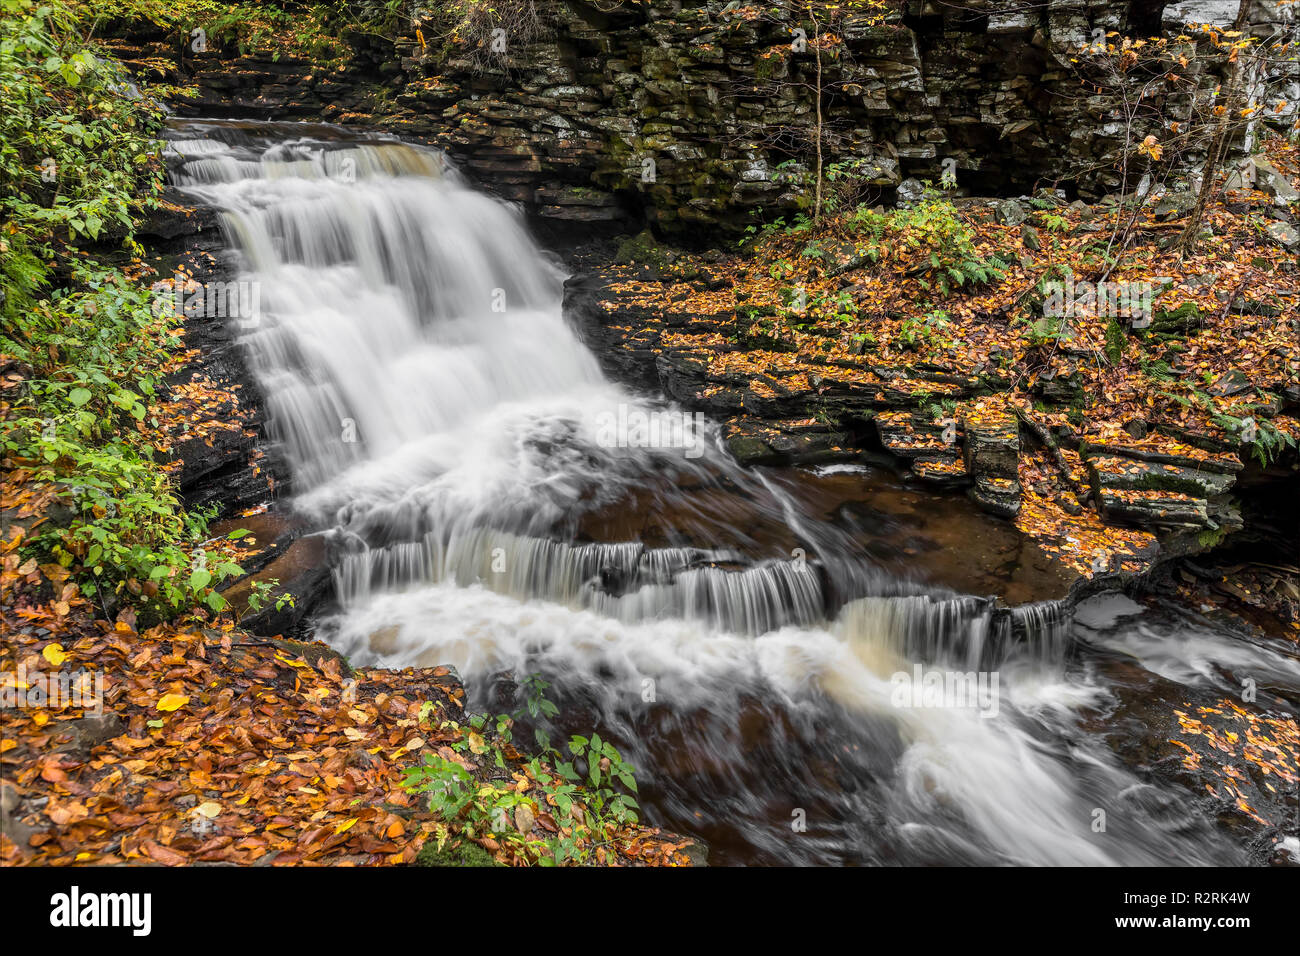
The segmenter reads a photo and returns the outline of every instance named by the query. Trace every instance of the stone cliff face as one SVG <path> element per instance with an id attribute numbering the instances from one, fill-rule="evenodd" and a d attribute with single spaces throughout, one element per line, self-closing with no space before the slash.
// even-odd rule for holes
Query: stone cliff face
<path id="1" fill-rule="evenodd" d="M 848 16 L 835 54 L 823 56 L 819 98 L 814 49 L 796 40 L 814 36 L 812 23 L 772 8 L 749 20 L 746 8 L 724 2 L 537 0 L 541 31 L 532 42 L 513 46 L 507 29 L 498 55 L 484 58 L 432 39 L 448 30 L 434 10 L 391 39 L 361 34 L 351 64 L 332 71 L 292 60 L 223 59 L 219 52 L 184 59 L 183 70 L 200 88 L 194 109 L 376 122 L 442 146 L 485 184 L 549 220 L 627 225 L 649 221 L 665 232 L 736 230 L 755 222 L 760 207 L 769 218 L 808 205 L 820 101 L 825 162 L 856 161 L 869 199 L 891 199 L 899 183 L 911 177 L 938 182 L 945 169 L 971 193 L 1023 192 L 1036 184 L 1062 186 L 1091 199 L 1120 186 L 1113 159 L 1128 135 L 1115 98 L 1086 88 L 1071 56 L 1103 31 L 1176 33 L 1190 22 L 1232 23 L 1237 0 L 1193 0 L 1189 2 L 1066 0 L 1013 4 L 985 1 L 894 3 L 884 23 Z M 1251 29 L 1260 34 L 1277 32 L 1287 11 L 1258 0 L 1252 6 Z M 1293 121 L 1294 106 L 1274 119 Z M 1204 83 L 1217 82 L 1212 61 Z"/>
<path id="2" fill-rule="evenodd" d="M 747 226 L 760 206 L 770 214 L 795 208 L 808 196 L 792 183 L 811 166 L 817 119 L 816 55 L 791 49 L 797 29 L 812 37 L 812 23 L 769 9 L 756 20 L 717 0 L 696 5 L 670 0 L 595 6 L 578 0 L 551 0 L 539 6 L 550 33 L 517 51 L 508 46 L 499 63 L 477 73 L 469 60 L 399 39 L 403 73 L 410 78 L 397 101 L 416 115 L 410 128 L 441 136 L 449 149 L 505 193 L 557 219 L 600 220 L 642 216 L 667 231 Z M 972 192 L 1024 191 L 1036 183 L 1071 186 L 1090 198 L 1119 186 L 1112 159 L 1127 134 L 1112 99 L 1089 93 L 1069 57 L 1101 32 L 1177 31 L 1190 21 L 1232 22 L 1238 3 L 1123 3 L 1069 0 L 1028 4 L 914 2 L 898 5 L 882 24 L 850 16 L 843 25 L 840 53 L 823 58 L 822 107 L 827 162 L 860 159 L 868 181 L 885 199 L 908 176 L 938 182 L 945 165 Z M 1280 15 L 1271 4 L 1256 4 L 1252 17 L 1261 31 Z"/>

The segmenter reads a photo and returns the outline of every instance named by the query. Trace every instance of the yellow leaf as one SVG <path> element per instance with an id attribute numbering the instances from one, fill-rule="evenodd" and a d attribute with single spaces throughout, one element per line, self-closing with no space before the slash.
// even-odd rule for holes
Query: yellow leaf
<path id="1" fill-rule="evenodd" d="M 471 750 L 474 754 L 479 755 L 486 753 L 488 748 L 483 737 L 475 732 L 471 731 L 468 735 L 468 742 Z"/>
<path id="2" fill-rule="evenodd" d="M 60 666 L 69 656 L 57 642 L 46 645 L 42 652 L 42 656 L 53 666 Z"/>
<path id="3" fill-rule="evenodd" d="M 213 801 L 207 801 L 194 807 L 193 812 L 209 819 L 215 818 L 220 813 L 221 809 L 220 805 Z"/>
<path id="4" fill-rule="evenodd" d="M 177 710 L 189 703 L 190 697 L 183 695 L 171 693 L 165 695 L 157 701 L 156 708 L 158 711 L 169 712 Z"/>
<path id="5" fill-rule="evenodd" d="M 345 821 L 336 826 L 334 831 L 335 835 L 341 834 L 349 829 L 357 822 L 358 818 L 352 818 Z"/>

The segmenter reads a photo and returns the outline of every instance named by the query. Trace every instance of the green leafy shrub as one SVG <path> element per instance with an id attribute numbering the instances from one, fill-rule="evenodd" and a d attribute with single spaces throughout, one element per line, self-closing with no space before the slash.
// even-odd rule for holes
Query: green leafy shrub
<path id="1" fill-rule="evenodd" d="M 510 845 L 516 856 L 530 863 L 547 866 L 586 861 L 593 843 L 599 843 L 612 827 L 638 823 L 635 774 L 614 745 L 598 736 L 572 736 L 567 746 L 571 760 L 552 748 L 544 735 L 537 738 L 543 752 L 518 764 L 511 761 L 514 717 L 473 715 L 467 728 L 454 721 L 442 721 L 437 729 L 463 732 L 451 747 L 454 753 L 478 758 L 484 767 L 475 775 L 460 761 L 426 750 L 419 764 L 404 770 L 403 789 L 427 797 L 429 809 L 448 827 L 441 840 L 456 836 L 470 840 L 488 838 Z M 555 716 L 556 706 L 543 696 L 548 684 L 535 674 L 523 681 L 526 703 L 521 711 L 538 720 Z M 537 829 L 523 830 L 517 826 L 521 807 L 526 814 L 553 813 L 560 832 L 539 838 Z M 420 721 L 431 721 L 437 706 L 428 702 L 421 707 Z M 520 770 L 536 785 L 521 791 L 515 782 Z"/>
<path id="2" fill-rule="evenodd" d="M 201 603 L 216 611 L 225 604 L 210 586 L 243 573 L 236 564 L 193 550 L 206 536 L 206 515 L 186 513 L 145 429 L 158 426 L 154 408 L 180 343 L 177 317 L 155 313 L 155 296 L 121 268 L 90 254 L 115 242 L 139 254 L 132 236 L 135 216 L 154 205 L 163 180 L 156 140 L 163 114 L 149 98 L 128 94 L 127 78 L 118 66 L 82 41 L 93 22 L 79 18 L 80 4 L 0 0 L 0 83 L 6 103 L 0 117 L 0 299 L 0 350 L 22 378 L 21 393 L 6 409 L 0 428 L 0 450 L 10 471 L 56 492 L 58 519 L 37 524 L 24 549 L 60 563 L 92 582 L 102 601 L 131 600 L 159 617 Z"/>
<path id="3" fill-rule="evenodd" d="M 921 201 L 910 207 L 881 210 L 860 206 L 848 218 L 848 226 L 865 245 L 866 255 L 876 262 L 887 257 L 910 260 L 912 274 L 917 275 L 923 287 L 947 295 L 953 288 L 982 285 L 999 280 L 1005 272 L 1006 263 L 997 256 L 981 257 L 976 247 L 974 230 L 959 214 L 953 203 L 937 191 L 927 188 Z"/>

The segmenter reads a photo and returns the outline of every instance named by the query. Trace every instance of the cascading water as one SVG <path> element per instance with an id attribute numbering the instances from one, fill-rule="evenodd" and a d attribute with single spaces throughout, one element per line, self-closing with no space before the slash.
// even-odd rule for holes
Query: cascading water
<path id="1" fill-rule="evenodd" d="M 555 679 L 565 707 L 627 747 L 652 821 L 705 836 L 724 861 L 1121 863 L 1231 861 L 1238 853 L 1205 828 L 1167 826 L 1149 809 L 1121 815 L 1105 840 L 1092 829 L 1093 811 L 1135 784 L 1132 776 L 1078 729 L 1069 715 L 1106 697 L 1106 689 L 1064 673 L 1069 628 L 1055 607 L 1001 610 L 992 601 L 929 589 L 867 561 L 845 532 L 807 511 L 782 483 L 743 471 L 727 458 L 711 426 L 665 430 L 671 441 L 610 440 L 609 422 L 677 415 L 676 410 L 608 383 L 561 313 L 562 272 L 535 248 L 513 210 L 472 190 L 431 150 L 314 127 L 193 121 L 171 132 L 173 180 L 217 209 L 261 305 L 242 338 L 293 475 L 293 505 L 341 544 L 335 575 L 340 611 L 320 624 L 320 632 L 360 663 L 456 665 L 473 688 L 501 671 L 545 673 Z M 601 537 L 595 529 L 635 518 L 649 531 L 632 540 Z"/>

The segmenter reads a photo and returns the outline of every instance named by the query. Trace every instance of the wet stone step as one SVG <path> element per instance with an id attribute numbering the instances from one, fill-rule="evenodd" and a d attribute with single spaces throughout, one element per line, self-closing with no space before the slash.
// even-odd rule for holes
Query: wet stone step
<path id="1" fill-rule="evenodd" d="M 956 459 L 960 455 L 962 436 L 960 425 L 954 420 L 940 422 L 925 414 L 909 412 L 882 412 L 873 417 L 881 442 L 888 451 L 901 458 L 924 458 L 933 460 Z"/>
<path id="2" fill-rule="evenodd" d="M 855 459 L 859 453 L 851 446 L 849 437 L 820 423 L 805 420 L 783 421 L 767 423 L 745 418 L 729 421 L 724 427 L 724 439 L 731 454 L 743 465 L 770 464 L 824 464 Z"/>
<path id="3" fill-rule="evenodd" d="M 1166 446 L 1176 443 L 1153 438 L 1141 444 L 1121 444 L 1088 441 L 1081 448 L 1081 457 L 1086 458 L 1111 456 L 1170 465 L 1195 471 L 1234 474 L 1242 470 L 1244 464 L 1233 454 L 1212 454 L 1185 444 L 1177 451 Z"/>
<path id="4" fill-rule="evenodd" d="M 1146 462 L 1114 456 L 1100 456 L 1087 459 L 1088 473 L 1094 492 L 1099 494 L 1104 490 L 1131 490 L 1176 492 L 1202 498 L 1212 498 L 1226 493 L 1236 482 L 1233 475 L 1154 462 Z"/>
<path id="5" fill-rule="evenodd" d="M 973 485 L 968 491 L 968 495 L 985 510 L 993 514 L 1012 519 L 1019 513 L 1021 506 L 1021 487 L 1018 480 L 984 475 L 975 475 Z"/>
<path id="6" fill-rule="evenodd" d="M 966 470 L 975 476 L 1013 480 L 1017 479 L 1020 449 L 1018 420 L 1012 414 L 999 411 L 993 412 L 983 410 L 977 415 L 968 415 L 964 423 L 964 454 Z"/>
<path id="7" fill-rule="evenodd" d="M 969 475 L 962 459 L 957 457 L 916 459 L 912 462 L 911 471 L 917 478 L 928 483 L 941 486 L 949 486 L 963 483 L 969 479 Z"/>
<path id="8" fill-rule="evenodd" d="M 1111 519 L 1159 529 L 1217 529 L 1217 524 L 1208 516 L 1206 500 L 1175 492 L 1102 489 L 1099 493 L 1099 502 L 1104 516 Z"/>

